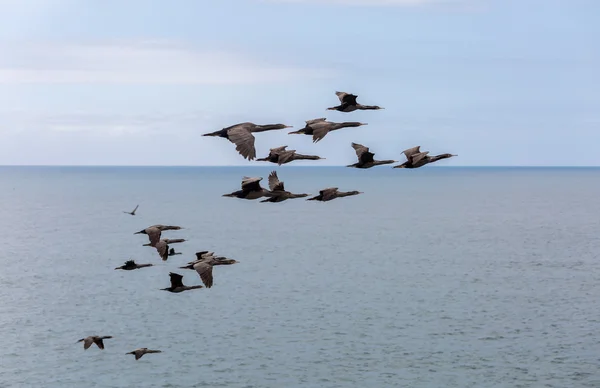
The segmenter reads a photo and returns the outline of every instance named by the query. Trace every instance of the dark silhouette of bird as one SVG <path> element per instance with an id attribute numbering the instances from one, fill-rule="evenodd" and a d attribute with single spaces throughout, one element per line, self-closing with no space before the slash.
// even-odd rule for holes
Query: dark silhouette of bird
<path id="1" fill-rule="evenodd" d="M 354 164 L 346 166 L 351 167 L 365 169 L 380 165 L 390 164 L 397 162 L 394 160 L 381 160 L 383 161 L 374 160 L 374 156 L 375 154 L 369 151 L 369 148 L 363 145 L 355 143 L 350 144 L 355 150 L 358 158 L 358 162 Z"/>
<path id="2" fill-rule="evenodd" d="M 132 354 L 135 355 L 135 360 L 139 360 L 143 355 L 153 353 L 162 353 L 162 351 L 160 350 L 151 350 L 147 348 L 140 348 L 130 352 L 126 353 L 128 356 L 128 354 Z"/>
<path id="3" fill-rule="evenodd" d="M 133 216 L 135 215 L 137 208 L 138 210 L 139 205 L 136 205 L 136 207 L 131 212 L 123 211 L 124 213 L 129 214 Z"/>
<path id="4" fill-rule="evenodd" d="M 403 151 L 407 159 L 407 161 L 392 168 L 407 168 L 409 169 L 418 168 L 431 163 L 435 162 L 439 160 L 457 156 L 452 154 L 446 153 L 434 156 L 428 156 L 429 152 L 428 151 L 424 152 L 420 152 L 420 146 L 416 146 Z"/>
<path id="5" fill-rule="evenodd" d="M 161 289 L 167 291 L 174 293 L 179 293 L 184 291 L 202 288 L 204 287 L 200 285 L 190 286 L 185 286 L 182 282 L 183 275 L 171 272 L 169 273 L 171 286 L 167 288 Z"/>
<path id="6" fill-rule="evenodd" d="M 170 248 L 168 255 L 169 256 L 180 255 L 183 253 L 179 252 L 175 252 L 175 249 L 174 248 Z"/>
<path id="7" fill-rule="evenodd" d="M 243 177 L 241 185 L 241 190 L 239 190 L 229 194 L 223 194 L 222 197 L 234 197 L 236 198 L 252 200 L 267 196 L 272 196 L 273 194 L 268 190 L 264 188 L 260 185 L 260 181 L 264 178 L 260 177 Z"/>
<path id="8" fill-rule="evenodd" d="M 329 201 L 338 198 L 355 195 L 362 194 L 362 192 L 356 191 L 342 192 L 338 191 L 338 188 L 327 188 L 320 191 L 318 195 L 312 198 L 306 200 Z"/>
<path id="9" fill-rule="evenodd" d="M 118 269 L 125 270 L 132 270 L 153 266 L 153 264 L 138 264 L 133 260 L 127 260 L 123 266 L 115 268 L 115 270 L 120 270 Z"/>
<path id="10" fill-rule="evenodd" d="M 202 136 L 215 136 L 225 138 L 236 145 L 236 151 L 246 159 L 251 160 L 256 158 L 255 142 L 255 138 L 252 133 L 283 129 L 293 127 L 282 124 L 278 124 L 258 125 L 250 122 L 246 122 L 233 125 L 215 132 L 203 134 Z"/>
<path id="11" fill-rule="evenodd" d="M 335 110 L 348 113 L 357 110 L 379 110 L 384 108 L 377 106 L 363 105 L 356 102 L 358 96 L 353 94 L 337 91 L 339 92 L 335 92 L 339 99 L 341 104 L 337 106 L 333 107 L 327 108 L 327 110 Z"/>
<path id="12" fill-rule="evenodd" d="M 281 182 L 278 178 L 276 171 L 272 171 L 268 178 L 269 187 L 273 196 L 259 202 L 281 202 L 290 199 L 306 197 L 309 195 L 307 194 L 294 194 L 290 192 L 285 190 L 284 186 L 284 182 Z"/>
<path id="13" fill-rule="evenodd" d="M 96 344 L 98 348 L 103 349 L 104 349 L 104 345 L 103 340 L 113 338 L 112 336 L 88 336 L 88 337 L 78 340 L 77 343 L 82 342 L 83 342 L 84 350 L 87 350 L 92 344 Z"/>
<path id="14" fill-rule="evenodd" d="M 162 231 L 169 230 L 179 230 L 183 228 L 179 226 L 174 226 L 157 224 L 146 228 L 138 232 L 133 233 L 136 234 L 147 234 L 150 241 L 150 246 L 154 247 L 161 237 Z"/>
<path id="15" fill-rule="evenodd" d="M 285 164 L 291 162 L 295 160 L 317 160 L 326 159 L 319 156 L 311 155 L 305 155 L 296 153 L 296 150 L 286 150 L 287 146 L 288 145 L 275 148 L 271 148 L 268 156 L 264 158 L 256 159 L 256 161 L 266 161 L 280 165 Z"/>
<path id="16" fill-rule="evenodd" d="M 311 135 L 313 138 L 313 143 L 317 143 L 326 136 L 329 132 L 337 130 L 342 128 L 363 126 L 364 125 L 368 125 L 367 123 L 353 122 L 349 122 L 337 123 L 326 121 L 326 118 L 317 118 L 319 119 L 308 120 L 305 127 L 297 131 L 292 131 L 287 134 L 298 134 Z"/>
<path id="17" fill-rule="evenodd" d="M 193 269 L 197 272 L 206 288 L 211 288 L 213 284 L 213 273 L 212 275 L 213 266 L 218 265 L 229 265 L 234 264 L 239 262 L 233 259 L 221 258 L 217 258 L 211 254 L 207 254 L 204 252 L 197 252 L 196 255 L 198 260 L 188 263 L 188 265 L 180 268 L 185 269 Z"/>

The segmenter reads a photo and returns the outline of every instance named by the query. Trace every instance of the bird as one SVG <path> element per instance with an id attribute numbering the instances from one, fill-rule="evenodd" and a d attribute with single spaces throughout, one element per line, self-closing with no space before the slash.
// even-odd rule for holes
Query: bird
<path id="1" fill-rule="evenodd" d="M 113 338 L 112 336 L 88 336 L 77 341 L 78 342 L 76 343 L 83 342 L 84 350 L 86 350 L 94 343 L 96 344 L 98 348 L 103 349 L 104 349 L 104 345 L 103 340 Z"/>
<path id="2" fill-rule="evenodd" d="M 136 205 L 136 207 L 131 212 L 123 211 L 124 213 L 129 214 L 133 216 L 135 215 L 137 208 L 138 210 L 139 205 Z"/>
<path id="3" fill-rule="evenodd" d="M 147 348 L 139 348 L 131 352 L 126 353 L 128 356 L 128 354 L 132 354 L 135 355 L 135 360 L 139 360 L 143 355 L 153 353 L 162 353 L 162 351 L 160 350 L 151 350 Z"/>
<path id="4" fill-rule="evenodd" d="M 241 190 L 236 191 L 229 194 L 223 194 L 222 197 L 233 197 L 243 199 L 254 200 L 266 196 L 272 196 L 273 194 L 268 190 L 264 188 L 260 185 L 260 181 L 264 178 L 260 177 L 243 177 L 242 179 Z"/>
<path id="5" fill-rule="evenodd" d="M 213 266 L 218 265 L 229 265 L 234 264 L 239 262 L 233 259 L 222 258 L 218 258 L 212 255 L 208 255 L 202 252 L 198 252 L 196 255 L 198 260 L 188 263 L 188 265 L 180 268 L 185 269 L 193 269 L 197 272 L 206 288 L 211 288 L 213 284 L 213 276 L 212 274 Z"/>
<path id="6" fill-rule="evenodd" d="M 287 134 L 296 134 L 313 135 L 313 143 L 317 143 L 326 136 L 329 132 L 343 128 L 350 127 L 356 127 L 365 125 L 369 125 L 367 123 L 353 122 L 347 122 L 337 123 L 326 121 L 326 118 L 316 118 L 318 119 L 309 120 L 305 122 L 306 126 L 299 130 L 290 132 Z"/>
<path id="7" fill-rule="evenodd" d="M 156 243 L 154 247 L 157 251 L 162 260 L 165 261 L 168 259 L 169 253 L 169 244 L 172 243 L 179 243 L 187 241 L 184 239 L 163 239 Z M 151 244 L 144 244 L 145 246 L 149 246 Z"/>
<path id="8" fill-rule="evenodd" d="M 281 202 L 289 199 L 307 197 L 309 194 L 294 194 L 290 192 L 285 190 L 284 183 L 279 180 L 276 171 L 272 171 L 268 178 L 269 187 L 273 196 L 259 202 Z"/>
<path id="9" fill-rule="evenodd" d="M 183 253 L 179 252 L 175 252 L 175 249 L 174 248 L 170 248 L 168 255 L 169 256 L 180 255 Z"/>
<path id="10" fill-rule="evenodd" d="M 167 244 L 180 243 L 187 241 L 184 239 L 172 239 L 164 238 L 159 241 L 163 241 Z M 143 246 L 152 246 L 151 243 L 146 243 L 148 244 L 143 244 Z"/>
<path id="11" fill-rule="evenodd" d="M 138 264 L 133 260 L 127 260 L 123 266 L 115 268 L 115 270 L 120 270 L 118 269 L 125 270 L 132 270 L 153 266 L 153 264 Z"/>
<path id="12" fill-rule="evenodd" d="M 417 146 L 410 148 L 403 151 L 407 159 L 407 161 L 399 165 L 391 167 L 394 168 L 407 168 L 412 169 L 421 167 L 427 164 L 435 162 L 439 160 L 457 156 L 457 155 L 446 153 L 434 156 L 428 156 L 429 152 L 428 151 L 424 152 L 420 152 L 420 146 Z"/>
<path id="13" fill-rule="evenodd" d="M 327 188 L 320 191 L 318 195 L 312 198 L 306 200 L 329 201 L 337 198 L 361 194 L 363 193 L 358 191 L 342 192 L 338 191 L 338 188 L 332 187 L 334 188 Z"/>
<path id="14" fill-rule="evenodd" d="M 161 236 L 161 232 L 167 230 L 179 230 L 183 228 L 179 226 L 174 226 L 157 224 L 146 228 L 138 232 L 133 233 L 136 234 L 144 234 L 148 235 L 150 242 L 150 246 L 154 247 L 159 240 Z"/>
<path id="15" fill-rule="evenodd" d="M 190 286 L 185 286 L 182 282 L 183 275 L 171 272 L 169 273 L 171 286 L 167 288 L 161 289 L 167 291 L 174 293 L 179 293 L 188 290 L 203 288 L 204 287 L 200 285 Z"/>
<path id="16" fill-rule="evenodd" d="M 305 155 L 296 153 L 296 150 L 286 150 L 287 146 L 288 145 L 275 148 L 271 148 L 268 156 L 264 158 L 256 159 L 256 161 L 265 161 L 273 163 L 277 163 L 279 165 L 285 164 L 291 162 L 295 160 L 317 160 L 326 159 L 319 156 L 311 155 Z"/>
<path id="17" fill-rule="evenodd" d="M 358 158 L 358 162 L 354 164 L 345 167 L 351 167 L 365 169 L 380 165 L 395 163 L 398 161 L 392 160 L 381 160 L 383 161 L 374 160 L 374 156 L 375 154 L 369 151 L 369 148 L 363 145 L 354 142 L 350 144 L 355 150 Z"/>
<path id="18" fill-rule="evenodd" d="M 327 110 L 336 110 L 342 112 L 352 112 L 356 110 L 375 110 L 386 109 L 378 106 L 372 106 L 359 104 L 356 100 L 358 96 L 350 93 L 336 91 L 335 93 L 339 99 L 341 104 L 337 106 L 333 107 L 327 108 Z"/>
<path id="19" fill-rule="evenodd" d="M 236 151 L 246 159 L 251 160 L 256 158 L 255 142 L 255 138 L 252 133 L 254 133 L 287 128 L 292 128 L 292 126 L 281 124 L 258 125 L 250 122 L 244 122 L 210 133 L 203 134 L 202 136 L 213 136 L 225 138 L 236 145 Z"/>

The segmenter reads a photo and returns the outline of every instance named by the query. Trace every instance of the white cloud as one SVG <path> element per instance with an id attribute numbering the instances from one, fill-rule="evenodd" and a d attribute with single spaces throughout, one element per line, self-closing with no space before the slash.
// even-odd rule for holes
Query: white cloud
<path id="1" fill-rule="evenodd" d="M 298 79 L 332 77 L 334 72 L 326 69 L 313 69 L 299 68 L 268 63 L 239 54 L 222 51 L 201 51 L 187 46 L 165 41 L 138 41 L 97 44 L 23 44 L 0 47 L 0 83 L 75 83 L 108 84 L 245 84 L 294 81 Z"/>

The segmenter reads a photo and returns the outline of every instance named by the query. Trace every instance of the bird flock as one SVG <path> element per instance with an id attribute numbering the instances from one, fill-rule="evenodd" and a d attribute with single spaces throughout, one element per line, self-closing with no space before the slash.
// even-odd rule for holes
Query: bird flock
<path id="1" fill-rule="evenodd" d="M 294 150 L 288 150 L 286 146 L 271 148 L 268 156 L 256 160 L 255 138 L 253 133 L 291 128 L 291 126 L 280 124 L 259 125 L 248 122 L 233 125 L 214 132 L 203 134 L 203 136 L 223 137 L 235 144 L 237 152 L 246 159 L 274 163 L 280 166 L 296 160 L 320 160 L 325 158 L 319 156 L 299 154 Z M 170 292 L 176 293 L 213 286 L 213 266 L 237 264 L 236 260 L 214 255 L 214 252 L 201 251 L 196 253 L 196 259 L 178 268 L 195 270 L 204 286 L 200 285 L 187 286 L 183 284 L 183 275 L 169 271 L 170 287 L 159 289 Z M 263 177 L 242 177 L 241 189 L 222 196 L 252 200 L 266 197 L 262 202 L 280 202 L 290 199 L 308 197 L 307 193 L 295 194 L 286 190 L 276 171 L 272 171 L 268 177 L 268 189 L 263 188 L 260 183 Z M 142 245 L 155 248 L 161 259 L 166 262 L 170 256 L 181 255 L 170 244 L 186 242 L 186 239 L 177 239 L 161 238 L 164 231 L 184 229 L 179 226 L 154 224 L 133 234 L 146 234 L 150 242 Z M 300 134 L 312 136 L 313 143 L 319 142 L 330 132 L 340 129 L 368 125 L 360 122 L 348 122 L 336 123 L 328 121 L 324 117 L 305 121 L 305 127 L 288 134 Z M 428 151 L 421 153 L 419 145 L 402 151 L 407 161 L 393 167 L 414 169 L 439 160 L 449 158 L 457 155 L 446 153 L 430 157 Z M 355 150 L 358 161 L 345 167 L 365 169 L 381 165 L 397 163 L 397 160 L 374 160 L 374 154 L 365 146 L 354 142 L 350 144 Z M 335 92 L 341 104 L 327 109 L 347 113 L 359 110 L 379 110 L 384 108 L 374 105 L 362 105 L 356 101 L 357 95 L 341 92 Z M 336 186 L 320 190 L 318 195 L 307 199 L 326 202 L 338 198 L 363 194 L 357 190 L 342 192 Z M 81 339 L 76 342 L 83 342 L 84 349 L 88 349 L 93 343 L 100 349 L 105 349 L 103 340 L 114 338 L 110 336 L 101 336 L 93 335 Z M 130 259 L 114 270 L 134 270 L 153 266 L 153 264 L 139 264 Z M 161 350 L 153 350 L 146 348 L 139 348 L 125 354 L 133 354 L 138 361 L 144 354 L 161 353 Z M 139 204 L 131 211 L 122 212 L 135 217 Z"/>

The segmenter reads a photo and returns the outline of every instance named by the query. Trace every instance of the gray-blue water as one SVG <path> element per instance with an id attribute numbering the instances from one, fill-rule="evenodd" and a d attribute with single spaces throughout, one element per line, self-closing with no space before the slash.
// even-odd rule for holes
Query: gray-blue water
<path id="1" fill-rule="evenodd" d="M 324 187 L 364 191 L 362 195 L 321 203 L 298 199 L 275 204 L 220 197 L 239 188 L 242 175 L 266 177 L 271 168 L 0 168 L 0 218 L 3 228 L 3 248 L 0 254 L 0 387 L 558 387 L 600 387 L 599 361 L 600 277 L 600 169 L 450 168 L 428 166 L 417 170 L 277 167 L 288 191 L 315 194 Z M 202 284 L 194 271 L 176 268 L 193 259 L 195 251 L 208 250 L 239 260 L 239 264 L 214 268 L 214 287 L 174 294 L 158 290 L 169 286 L 168 271 L 181 272 L 187 285 Z M 132 233 L 156 223 L 182 225 L 185 230 L 165 232 L 162 237 L 187 238 L 187 243 L 172 245 L 183 254 L 162 262 L 154 249 L 142 246 L 149 239 Z M 112 335 L 101 351 L 95 345 L 85 351 L 77 339 L 94 335 Z M 114 271 L 131 256 L 139 263 L 152 263 L 156 266 L 133 271 Z M 162 354 L 148 354 L 138 361 L 125 353 L 140 347 L 163 350 Z M 122 213 L 140 203 L 136 217 Z"/>

